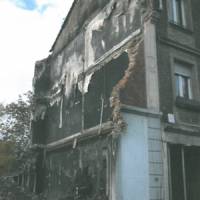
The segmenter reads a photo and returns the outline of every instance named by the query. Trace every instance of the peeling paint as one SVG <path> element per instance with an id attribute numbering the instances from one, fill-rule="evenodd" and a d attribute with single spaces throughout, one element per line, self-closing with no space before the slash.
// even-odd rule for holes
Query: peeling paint
<path id="1" fill-rule="evenodd" d="M 102 40 L 101 42 L 103 49 L 104 47 L 104 50 L 106 45 L 104 40 Z"/>
<path id="2" fill-rule="evenodd" d="M 64 61 L 63 55 L 59 55 L 57 59 L 58 60 L 60 60 L 56 62 L 57 65 L 53 67 L 59 69 L 57 70 L 62 70 L 62 76 L 58 79 L 60 80 L 55 81 L 53 87 L 52 85 L 51 93 L 49 97 L 50 101 L 50 106 L 53 106 L 56 102 L 57 106 L 62 100 L 62 95 L 63 95 L 68 99 L 72 93 L 75 88 L 74 87 L 78 82 L 78 78 L 81 73 L 82 73 L 84 68 L 83 57 L 74 53 L 73 55 L 66 59 L 66 61 Z M 90 79 L 90 77 L 86 77 L 86 83 L 84 87 L 84 88 L 87 92 L 87 84 L 89 84 L 88 82 Z M 62 63 L 62 66 L 58 65 Z M 55 69 L 54 72 L 56 71 Z"/>
<path id="3" fill-rule="evenodd" d="M 63 97 L 60 102 L 60 117 L 59 128 L 62 128 L 63 120 Z"/>
<path id="4" fill-rule="evenodd" d="M 111 48 L 119 42 L 119 40 L 125 39 L 128 35 L 129 32 L 133 32 L 141 25 L 140 18 L 136 18 L 137 13 L 139 9 L 140 3 L 139 5 L 139 0 L 123 0 L 119 1 L 113 0 L 91 21 L 86 29 L 85 44 L 86 44 L 85 53 L 86 62 L 85 69 L 93 65 L 97 59 L 98 59 Z M 97 40 L 96 38 L 100 39 L 100 42 L 93 40 Z M 104 47 L 106 43 L 106 48 Z"/>
<path id="5" fill-rule="evenodd" d="M 33 81 L 33 86 L 35 84 L 36 80 L 40 79 L 43 74 L 45 72 L 46 64 L 45 60 L 46 62 L 46 60 L 47 59 L 40 61 L 38 61 L 36 62 L 35 67 L 35 73 Z"/>
<path id="6" fill-rule="evenodd" d="M 131 17 L 130 18 L 130 24 L 131 22 L 132 24 L 135 17 L 137 8 L 138 10 L 140 6 L 139 3 L 140 2 L 142 1 L 140 0 L 132 0 L 129 5 L 128 9 L 128 13 L 129 13 Z"/>
<path id="7" fill-rule="evenodd" d="M 85 32 L 79 35 L 67 46 L 52 56 L 49 66 L 50 70 L 50 85 L 45 97 L 48 101 L 47 105 L 39 104 L 35 112 L 35 120 L 45 118 L 45 124 L 39 121 L 37 131 L 44 134 L 44 144 L 46 144 L 47 152 L 45 166 L 48 176 L 45 177 L 45 182 L 44 187 L 49 200 L 60 199 L 97 199 L 106 200 L 109 198 L 111 185 L 108 175 L 111 169 L 110 162 L 115 158 L 117 151 L 117 139 L 121 131 L 125 124 L 121 112 L 121 107 L 122 99 L 120 95 L 123 90 L 127 89 L 127 84 L 134 75 L 134 71 L 138 54 L 138 48 L 141 47 L 142 30 L 140 18 L 141 17 L 138 13 L 139 0 L 112 0 L 90 21 L 86 21 Z M 110 122 L 113 126 L 104 135 L 104 123 Z M 42 77 L 45 71 L 42 67 L 36 77 Z M 93 130 L 96 134 L 87 135 L 87 130 Z M 56 148 L 48 149 L 51 144 Z M 60 44 L 66 41 L 59 41 Z M 76 137 L 77 133 L 81 137 Z M 38 131 L 41 125 L 41 131 Z"/>
<path id="8" fill-rule="evenodd" d="M 68 98 L 70 95 L 72 91 L 73 85 L 77 83 L 78 82 L 78 78 L 79 74 L 83 71 L 84 67 L 83 58 L 82 56 L 77 56 L 77 55 L 75 52 L 69 59 L 68 61 L 64 63 L 62 74 L 62 80 L 64 80 L 65 88 L 65 96 Z"/>
<path id="9" fill-rule="evenodd" d="M 38 104 L 34 111 L 33 116 L 33 120 L 36 121 L 39 119 L 45 120 L 44 119 L 46 113 L 47 107 L 47 106 L 42 104 Z"/>
<path id="10" fill-rule="evenodd" d="M 88 92 L 88 88 L 92 77 L 93 75 L 93 73 L 92 73 L 88 75 L 83 79 L 85 80 L 83 80 L 78 83 L 78 87 L 81 93 L 84 94 Z"/>

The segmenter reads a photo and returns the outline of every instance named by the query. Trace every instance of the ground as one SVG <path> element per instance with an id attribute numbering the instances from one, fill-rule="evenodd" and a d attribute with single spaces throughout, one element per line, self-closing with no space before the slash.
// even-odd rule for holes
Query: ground
<path id="1" fill-rule="evenodd" d="M 28 192 L 24 189 L 20 187 L 11 179 L 7 178 L 2 178 L 1 176 L 0 181 L 0 200 L 44 200 L 44 198 L 41 198 L 34 195 Z"/>

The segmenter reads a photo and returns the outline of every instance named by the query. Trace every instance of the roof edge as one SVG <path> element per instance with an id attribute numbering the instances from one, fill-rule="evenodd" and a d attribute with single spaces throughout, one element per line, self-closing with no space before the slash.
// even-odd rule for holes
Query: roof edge
<path id="1" fill-rule="evenodd" d="M 72 11 L 74 8 L 76 4 L 79 0 L 74 0 L 68 13 L 61 27 L 55 40 L 50 50 L 48 51 L 51 52 L 52 52 L 56 44 L 58 39 L 60 36 L 62 32 L 62 31 L 66 25 L 68 21 L 70 16 L 71 16 Z"/>

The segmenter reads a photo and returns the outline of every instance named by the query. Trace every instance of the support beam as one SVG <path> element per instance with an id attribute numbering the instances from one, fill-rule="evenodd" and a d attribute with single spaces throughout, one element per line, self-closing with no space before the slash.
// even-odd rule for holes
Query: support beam
<path id="1" fill-rule="evenodd" d="M 113 128 L 113 124 L 110 120 L 109 122 L 107 122 L 97 126 L 91 128 L 83 131 L 83 133 L 80 132 L 68 137 L 62 139 L 55 142 L 50 143 L 45 146 L 46 151 L 50 151 L 64 147 L 70 145 L 68 144 L 73 144 L 74 140 L 79 140 L 77 141 L 88 139 L 88 138 L 97 136 L 103 134 L 107 134 L 111 132 Z M 100 132 L 99 134 L 99 130 L 101 130 Z"/>

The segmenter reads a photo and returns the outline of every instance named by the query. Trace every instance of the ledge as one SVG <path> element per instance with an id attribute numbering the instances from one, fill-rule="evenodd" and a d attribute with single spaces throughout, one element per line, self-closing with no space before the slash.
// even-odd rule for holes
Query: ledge
<path id="1" fill-rule="evenodd" d="M 200 137 L 200 127 L 187 127 L 183 125 L 179 124 L 173 124 L 175 125 L 169 124 L 167 124 L 164 129 L 164 131 L 172 133 L 174 133 L 182 135 L 192 136 L 196 136 Z"/>
<path id="2" fill-rule="evenodd" d="M 163 38 L 159 37 L 158 40 L 162 43 L 166 45 L 168 45 L 175 48 L 191 54 L 194 55 L 196 55 L 200 57 L 200 50 L 196 48 L 193 48 L 189 46 L 179 43 L 177 41 L 169 39 L 170 38 L 162 37 Z"/>
<path id="3" fill-rule="evenodd" d="M 169 24 L 174 28 L 187 34 L 193 34 L 193 31 L 186 26 L 184 26 L 172 21 L 169 21 Z"/>
<path id="4" fill-rule="evenodd" d="M 71 135 L 73 136 L 66 137 L 57 141 L 47 144 L 44 149 L 47 151 L 50 151 L 62 148 L 67 146 L 71 144 L 75 149 L 74 145 L 75 146 L 79 140 L 80 141 L 90 138 L 100 136 L 102 136 L 102 134 L 106 134 L 110 133 L 113 129 L 113 124 L 110 120 L 109 122 L 104 123 L 101 125 L 96 126 L 89 129 L 83 131 L 83 134 L 82 132 L 78 132 L 78 133 Z"/>
<path id="5" fill-rule="evenodd" d="M 32 150 L 36 151 L 40 151 L 44 149 L 45 147 L 45 145 L 43 144 L 32 144 L 31 149 Z"/>
<path id="6" fill-rule="evenodd" d="M 123 104 L 121 106 L 121 110 L 125 112 L 130 113 L 141 115 L 150 117 L 159 118 L 162 116 L 162 113 L 154 110 L 146 109 L 148 108 L 143 108 L 132 106 L 127 105 Z"/>
<path id="7" fill-rule="evenodd" d="M 176 97 L 175 104 L 178 108 L 181 108 L 189 110 L 196 112 L 199 112 L 200 110 L 200 102 L 196 100 L 187 99 L 182 97 Z"/>

